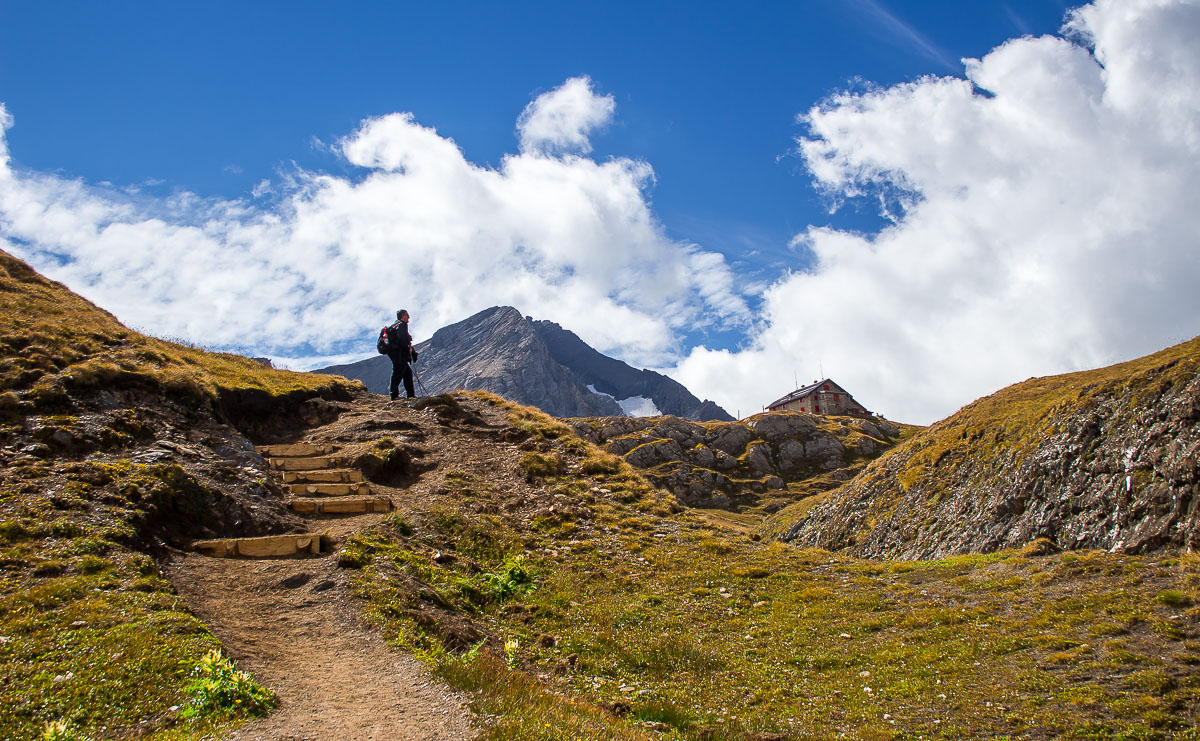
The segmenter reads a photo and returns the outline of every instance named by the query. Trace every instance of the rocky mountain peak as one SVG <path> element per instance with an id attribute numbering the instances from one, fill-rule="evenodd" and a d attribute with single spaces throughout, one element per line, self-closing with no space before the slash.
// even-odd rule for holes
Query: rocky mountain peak
<path id="1" fill-rule="evenodd" d="M 671 414 L 693 420 L 732 420 L 731 416 L 713 402 L 698 399 L 679 383 L 653 371 L 638 369 L 598 352 L 569 330 L 552 321 L 532 319 L 510 305 L 487 308 L 462 321 L 437 330 L 430 339 L 416 346 L 420 359 L 415 369 L 421 382 L 419 393 L 434 394 L 460 389 L 490 391 L 520 403 L 534 406 L 551 415 L 568 417 L 629 415 L 635 411 L 645 414 Z M 363 381 L 371 392 L 387 392 L 391 369 L 389 358 L 378 356 L 356 363 L 326 368 L 315 372 L 341 375 Z"/>

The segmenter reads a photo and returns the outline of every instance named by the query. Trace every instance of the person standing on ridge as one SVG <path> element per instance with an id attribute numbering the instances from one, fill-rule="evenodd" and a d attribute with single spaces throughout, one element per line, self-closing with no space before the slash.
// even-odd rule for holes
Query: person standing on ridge
<path id="1" fill-rule="evenodd" d="M 413 373 L 409 363 L 416 361 L 417 355 L 412 346 L 412 337 L 408 329 L 409 313 L 402 309 L 397 312 L 397 321 L 387 328 L 389 349 L 387 354 L 392 363 L 392 373 L 390 381 L 390 397 L 393 401 L 399 398 L 399 385 L 402 379 L 408 398 L 416 397 L 413 380 Z"/>

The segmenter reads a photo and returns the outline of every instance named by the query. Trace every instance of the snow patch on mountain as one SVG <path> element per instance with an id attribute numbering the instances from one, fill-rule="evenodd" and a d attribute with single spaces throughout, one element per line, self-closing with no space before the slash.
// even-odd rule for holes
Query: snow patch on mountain
<path id="1" fill-rule="evenodd" d="M 611 394 L 607 394 L 596 389 L 594 385 L 588 384 L 587 389 L 595 394 L 612 398 L 616 401 L 626 415 L 632 417 L 648 417 L 661 416 L 662 412 L 657 407 L 652 399 L 639 396 L 633 396 L 623 400 L 616 399 Z"/>

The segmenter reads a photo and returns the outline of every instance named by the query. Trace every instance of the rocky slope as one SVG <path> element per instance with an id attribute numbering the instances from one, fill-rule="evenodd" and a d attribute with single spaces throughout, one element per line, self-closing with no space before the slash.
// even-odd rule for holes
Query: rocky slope
<path id="1" fill-rule="evenodd" d="M 646 369 L 636 369 L 623 362 L 604 355 L 589 346 L 576 335 L 553 322 L 542 320 L 532 322 L 535 331 L 545 344 L 550 355 L 556 362 L 570 369 L 586 384 L 605 394 L 620 400 L 639 397 L 650 400 L 661 414 L 702 421 L 732 421 L 733 417 L 712 401 L 698 399 L 681 384 L 666 376 Z"/>
<path id="2" fill-rule="evenodd" d="M 415 369 L 424 387 L 418 387 L 419 394 L 438 394 L 458 389 L 491 391 L 518 403 L 532 405 L 551 415 L 566 417 L 624 415 L 618 401 L 640 396 L 650 400 L 660 411 L 694 419 L 733 419 L 713 402 L 699 400 L 679 383 L 652 371 L 640 370 L 597 352 L 572 333 L 551 322 L 531 320 L 512 307 L 492 307 L 456 324 L 439 329 L 431 338 L 416 347 L 420 357 Z M 382 355 L 359 362 L 320 369 L 315 373 L 335 374 L 362 381 L 372 392 L 387 393 L 391 370 L 390 361 Z M 601 394 L 589 391 L 589 384 Z"/>
<path id="3" fill-rule="evenodd" d="M 699 423 L 674 417 L 644 418 L 606 418 L 573 421 L 576 433 L 642 470 L 652 482 L 674 493 L 682 503 L 692 506 L 743 509 L 758 507 L 769 513 L 815 493 L 828 490 L 848 480 L 869 461 L 891 447 L 900 437 L 903 429 L 883 419 L 866 420 L 785 412 L 758 414 L 743 421 Z"/>
<path id="4" fill-rule="evenodd" d="M 1194 548 L 1200 536 L 1200 344 L 1200 338 L 1138 360 L 1098 370 L 1030 380 L 980 400 L 916 436 L 871 465 L 864 473 L 808 512 L 785 511 L 778 516 L 789 523 L 781 538 L 799 545 L 841 549 L 869 557 L 919 559 L 1020 546 L 1043 537 L 1066 549 L 1090 548 L 1132 553 Z"/>

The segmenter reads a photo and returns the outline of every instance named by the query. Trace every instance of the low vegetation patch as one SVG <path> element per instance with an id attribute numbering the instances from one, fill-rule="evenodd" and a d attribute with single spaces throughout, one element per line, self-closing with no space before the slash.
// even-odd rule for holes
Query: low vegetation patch
<path id="1" fill-rule="evenodd" d="M 920 562 L 874 562 L 760 541 L 711 524 L 703 512 L 681 511 L 633 471 L 586 473 L 583 464 L 594 454 L 559 435 L 538 454 L 559 456 L 563 468 L 536 484 L 539 498 L 568 514 L 531 516 L 508 498 L 519 482 L 453 471 L 451 494 L 402 516 L 410 531 L 383 528 L 355 546 L 371 556 L 354 581 L 388 634 L 432 664 L 452 684 L 478 692 L 475 709 L 493 718 L 488 738 L 736 739 L 829 738 L 1190 738 L 1200 706 L 1200 610 L 1194 607 L 1200 576 L 1195 560 L 1032 549 Z M 519 563 L 529 582 L 503 577 L 505 564 Z M 488 579 L 502 579 L 513 587 L 487 590 Z M 525 412 L 521 424 L 539 425 L 533 413 Z"/>
<path id="2" fill-rule="evenodd" d="M 204 738 L 217 736 L 269 705 L 269 693 L 220 658 L 218 640 L 191 614 L 160 571 L 155 557 L 165 545 L 238 521 L 251 528 L 254 510 L 237 510 L 248 498 L 264 504 L 264 481 L 238 465 L 213 464 L 200 474 L 196 462 L 219 415 L 239 408 L 230 401 L 263 402 L 255 411 L 268 414 L 279 408 L 299 409 L 308 398 L 345 396 L 356 387 L 343 379 L 272 370 L 253 360 L 148 337 L 124 328 L 115 318 L 0 251 L 0 677 L 0 739 Z M 210 462 L 242 455 L 244 450 L 206 457 Z"/>

